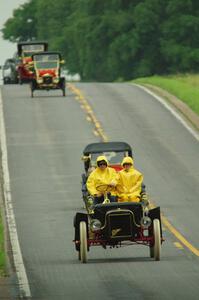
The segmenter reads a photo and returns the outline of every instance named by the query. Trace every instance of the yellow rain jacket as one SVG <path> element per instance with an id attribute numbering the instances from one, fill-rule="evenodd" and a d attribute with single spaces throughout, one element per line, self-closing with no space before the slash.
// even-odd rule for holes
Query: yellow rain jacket
<path id="1" fill-rule="evenodd" d="M 91 195 L 95 195 L 99 196 L 103 195 L 107 190 L 107 192 L 111 192 L 111 194 L 115 196 L 116 194 L 116 188 L 117 180 L 118 176 L 116 171 L 112 168 L 107 166 L 105 170 L 102 170 L 98 167 L 93 171 L 92 172 L 89 176 L 86 183 L 87 187 L 88 190 Z M 107 162 L 107 164 L 108 166 L 108 162 L 105 156 L 99 156 L 96 162 L 98 162 L 103 160 Z M 106 184 L 107 185 L 109 185 L 111 183 L 115 185 L 107 188 Z"/>
<path id="2" fill-rule="evenodd" d="M 118 202 L 139 202 L 140 200 L 141 187 L 143 180 L 143 175 L 133 167 L 133 159 L 130 157 L 125 157 L 122 162 L 122 166 L 126 163 L 131 163 L 132 165 L 129 170 L 124 169 L 120 171 L 119 170 L 118 177 L 119 175 L 117 188 Z"/>

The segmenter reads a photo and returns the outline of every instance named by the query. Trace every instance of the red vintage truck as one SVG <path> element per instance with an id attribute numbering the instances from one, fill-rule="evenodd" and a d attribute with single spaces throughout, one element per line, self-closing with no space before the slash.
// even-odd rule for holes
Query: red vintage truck
<path id="1" fill-rule="evenodd" d="M 32 55 L 40 52 L 47 51 L 48 47 L 48 43 L 47 42 L 37 41 L 31 41 L 27 42 L 20 42 L 17 44 L 18 58 L 17 73 L 18 71 L 18 80 L 19 84 L 25 83 L 26 82 L 30 82 L 34 77 L 33 66 L 30 62 L 32 61 Z"/>

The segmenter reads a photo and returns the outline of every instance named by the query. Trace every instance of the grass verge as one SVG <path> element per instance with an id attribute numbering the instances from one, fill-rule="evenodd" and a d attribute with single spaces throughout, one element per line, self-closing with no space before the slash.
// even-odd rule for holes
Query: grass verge
<path id="1" fill-rule="evenodd" d="M 133 83 L 142 84 L 148 84 L 157 86 L 169 92 L 174 95 L 188 105 L 193 111 L 199 115 L 199 75 L 195 74 L 186 74 L 182 75 L 162 76 L 156 76 L 141 78 L 132 81 Z"/>
<path id="2" fill-rule="evenodd" d="M 1 215 L 1 212 L 0 214 L 0 276 L 4 276 L 6 273 L 6 260 L 4 244 L 4 232 L 3 223 Z"/>

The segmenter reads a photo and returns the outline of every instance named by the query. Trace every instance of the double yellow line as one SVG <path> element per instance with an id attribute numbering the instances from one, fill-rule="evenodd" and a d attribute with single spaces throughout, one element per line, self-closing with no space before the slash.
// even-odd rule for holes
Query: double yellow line
<path id="1" fill-rule="evenodd" d="M 67 88 L 71 90 L 75 95 L 76 96 L 76 100 L 79 101 L 82 108 L 86 113 L 87 115 L 87 120 L 92 122 L 95 125 L 94 134 L 100 137 L 103 142 L 107 142 L 108 138 L 104 132 L 102 127 L 100 123 L 97 119 L 91 107 L 86 99 L 80 90 L 75 87 L 75 86 L 71 84 L 67 84 Z M 199 250 L 186 240 L 182 234 L 174 228 L 170 222 L 169 222 L 165 216 L 161 215 L 162 224 L 177 238 L 180 242 L 194 254 L 199 257 Z M 179 243 L 175 243 L 177 248 L 181 249 L 183 248 Z M 155 207 L 155 204 L 151 204 L 152 207 Z"/>
<path id="2" fill-rule="evenodd" d="M 93 123 L 95 127 L 94 132 L 95 135 L 100 137 L 103 142 L 107 142 L 108 141 L 108 137 L 106 136 L 100 123 L 97 119 L 91 107 L 79 89 L 77 89 L 74 85 L 70 84 L 67 84 L 67 86 L 76 96 L 76 98 L 75 99 L 79 101 L 82 108 L 86 113 L 87 115 L 87 120 L 92 122 Z"/>

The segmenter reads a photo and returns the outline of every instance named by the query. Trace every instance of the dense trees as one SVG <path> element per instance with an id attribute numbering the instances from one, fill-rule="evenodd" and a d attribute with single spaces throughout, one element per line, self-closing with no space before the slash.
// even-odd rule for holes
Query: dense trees
<path id="1" fill-rule="evenodd" d="M 36 38 L 36 30 L 37 26 L 36 21 L 36 4 L 34 0 L 30 2 L 32 3 L 26 3 L 18 8 L 18 9 L 14 10 L 13 14 L 13 18 L 8 19 L 3 30 L 3 34 L 4 38 L 9 40 L 13 42 L 20 40 L 25 40 L 32 39 Z"/>
<path id="2" fill-rule="evenodd" d="M 179 71 L 183 72 L 190 71 L 199 71 L 199 41 L 197 37 L 199 33 L 199 2 L 196 0 L 188 0 L 184 1 L 180 0 L 169 0 L 165 13 L 166 13 L 166 17 L 163 24 L 161 40 L 161 50 L 164 57 L 167 63 L 168 67 L 168 71 L 174 72 Z"/>
<path id="3" fill-rule="evenodd" d="M 48 40 L 51 48 L 62 51 L 67 63 L 67 67 L 71 73 L 79 72 L 83 80 L 96 80 L 100 81 L 125 80 L 141 76 L 174 72 L 198 71 L 199 65 L 199 0 L 73 0 L 31 0 L 14 11 L 13 17 L 6 22 L 3 30 L 4 38 L 13 41 L 37 39 Z"/>

